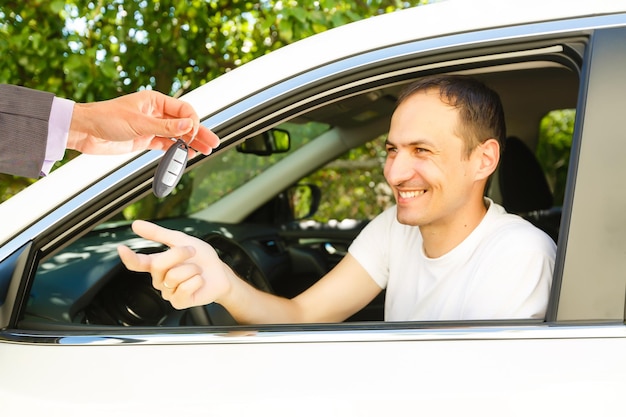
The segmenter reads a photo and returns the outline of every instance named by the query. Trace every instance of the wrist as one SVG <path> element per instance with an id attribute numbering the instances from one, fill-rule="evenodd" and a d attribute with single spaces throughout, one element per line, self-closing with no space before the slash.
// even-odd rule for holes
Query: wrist
<path id="1" fill-rule="evenodd" d="M 88 136 L 89 117 L 87 115 L 90 105 L 85 103 L 76 103 L 74 105 L 68 135 L 67 148 L 76 150 L 82 152 L 82 144 Z"/>
<path id="2" fill-rule="evenodd" d="M 244 282 L 232 269 L 229 265 L 221 261 L 224 275 L 223 286 L 218 296 L 215 301 L 225 307 L 228 306 L 237 306 L 239 303 L 238 299 L 241 298 L 241 286 Z"/>

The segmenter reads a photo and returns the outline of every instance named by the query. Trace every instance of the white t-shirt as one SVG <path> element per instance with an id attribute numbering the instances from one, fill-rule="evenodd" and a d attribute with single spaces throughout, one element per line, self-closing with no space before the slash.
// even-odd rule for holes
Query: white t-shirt
<path id="1" fill-rule="evenodd" d="M 351 245 L 349 251 L 365 269 L 381 288 L 386 289 L 385 320 L 392 321 L 465 320 L 527 318 L 543 318 L 546 312 L 555 260 L 556 246 L 550 237 L 527 221 L 516 215 L 506 213 L 503 207 L 488 200 L 490 205 L 484 218 L 472 233 L 454 249 L 439 258 L 429 258 L 424 254 L 422 238 L 419 227 L 400 224 L 396 217 L 396 206 L 391 207 L 369 223 Z"/>

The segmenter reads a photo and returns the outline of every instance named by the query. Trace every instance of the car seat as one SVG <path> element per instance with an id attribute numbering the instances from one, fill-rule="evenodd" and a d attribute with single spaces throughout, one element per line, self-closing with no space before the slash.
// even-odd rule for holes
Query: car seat
<path id="1" fill-rule="evenodd" d="M 561 216 L 561 207 L 553 207 L 553 196 L 541 166 L 533 153 L 521 139 L 513 136 L 506 138 L 503 152 L 501 158 L 498 176 L 502 201 L 502 205 L 508 212 L 517 214 L 525 218 L 543 230 L 557 242 Z"/>

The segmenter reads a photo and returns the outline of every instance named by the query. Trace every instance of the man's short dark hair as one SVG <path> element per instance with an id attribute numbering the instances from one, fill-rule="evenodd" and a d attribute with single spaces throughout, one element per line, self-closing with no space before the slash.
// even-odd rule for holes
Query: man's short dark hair
<path id="1" fill-rule="evenodd" d="M 412 95 L 429 90 L 439 90 L 441 101 L 459 110 L 459 124 L 456 128 L 457 132 L 466 142 L 466 153 L 468 157 L 475 148 L 489 138 L 493 138 L 499 141 L 501 152 L 503 148 L 506 131 L 503 107 L 499 95 L 480 81 L 472 77 L 460 75 L 439 74 L 422 78 L 408 85 L 400 94 L 398 98 L 398 105 Z"/>

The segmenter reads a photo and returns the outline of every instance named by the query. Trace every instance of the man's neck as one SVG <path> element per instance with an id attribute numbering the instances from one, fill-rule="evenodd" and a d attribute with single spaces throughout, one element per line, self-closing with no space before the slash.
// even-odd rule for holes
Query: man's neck
<path id="1" fill-rule="evenodd" d="M 488 206 L 487 200 L 481 200 L 461 213 L 457 213 L 451 221 L 447 222 L 443 221 L 439 223 L 420 226 L 420 230 L 423 240 L 423 246 L 425 254 L 430 258 L 437 258 L 442 256 L 449 252 L 465 240 L 481 222 L 487 212 Z"/>

